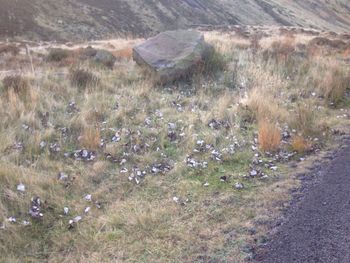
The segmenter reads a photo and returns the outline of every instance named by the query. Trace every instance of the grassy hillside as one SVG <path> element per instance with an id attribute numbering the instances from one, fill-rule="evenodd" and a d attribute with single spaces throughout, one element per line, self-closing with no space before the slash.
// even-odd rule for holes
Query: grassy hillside
<path id="1" fill-rule="evenodd" d="M 65 0 L 59 1 L 49 0 L 45 1 L 37 0 L 30 1 L 20 0 L 0 0 L 0 37 L 24 36 L 28 38 L 49 39 L 91 39 L 130 35 L 143 36 L 168 29 L 182 28 L 200 24 L 221 25 L 225 24 L 254 25 L 279 25 L 309 27 L 343 32 L 350 30 L 350 3 L 344 0 L 330 1 L 299 0 L 295 1 L 277 0 L 248 0 L 244 1 L 212 0 L 188 0 L 176 1 L 160 0 L 156 1 L 128 0 Z"/>
<path id="2" fill-rule="evenodd" d="M 206 32 L 205 37 L 217 50 L 202 71 L 198 71 L 190 81 L 183 81 L 167 86 L 160 86 L 130 59 L 130 45 L 141 40 L 119 40 L 89 43 L 93 46 L 106 46 L 117 55 L 119 60 L 112 70 L 80 58 L 86 51 L 70 46 L 71 51 L 53 50 L 49 54 L 38 47 L 32 47 L 32 59 L 15 46 L 1 45 L 0 120 L 0 262 L 243 262 L 254 255 L 254 246 L 265 242 L 270 220 L 288 203 L 290 190 L 299 185 L 292 173 L 305 163 L 307 156 L 318 152 L 333 142 L 335 136 L 350 124 L 349 64 L 350 44 L 348 35 L 329 37 L 333 35 L 314 32 L 295 33 L 284 30 L 247 37 L 236 29 L 236 32 Z M 13 65 L 15 69 L 22 68 L 22 73 L 15 75 L 2 72 Z"/>

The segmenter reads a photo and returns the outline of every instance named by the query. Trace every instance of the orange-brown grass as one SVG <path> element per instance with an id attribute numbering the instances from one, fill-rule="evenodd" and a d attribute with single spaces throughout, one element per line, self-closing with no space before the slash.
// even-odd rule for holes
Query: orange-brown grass
<path id="1" fill-rule="evenodd" d="M 343 53 L 343 57 L 346 58 L 350 57 L 350 47 L 346 49 Z"/>
<path id="2" fill-rule="evenodd" d="M 299 135 L 293 136 L 291 146 L 293 151 L 295 151 L 299 153 L 303 153 L 307 152 L 311 149 L 312 145 L 311 144 L 308 140 L 303 137 Z"/>
<path id="3" fill-rule="evenodd" d="M 258 133 L 258 140 L 260 149 L 266 152 L 272 152 L 277 151 L 281 143 L 281 133 L 279 128 L 278 128 L 269 121 L 265 120 L 263 120 L 259 122 Z"/>
<path id="4" fill-rule="evenodd" d="M 131 60 L 132 58 L 133 52 L 133 48 L 131 47 L 125 47 L 127 48 L 123 48 L 123 49 L 112 52 L 112 53 L 115 57 L 120 59 Z"/>
<path id="5" fill-rule="evenodd" d="M 82 132 L 80 138 L 80 144 L 83 148 L 91 150 L 97 150 L 99 147 L 101 138 L 100 137 L 100 133 L 99 129 L 92 127 L 86 127 Z"/>
<path id="6" fill-rule="evenodd" d="M 256 120 L 265 120 L 263 119 L 276 120 L 281 121 L 287 119 L 288 113 L 280 105 L 271 95 L 273 91 L 270 89 L 262 89 L 264 88 L 259 86 L 254 88 L 250 91 L 249 96 L 244 103 L 252 114 L 251 119 Z"/>
<path id="7" fill-rule="evenodd" d="M 280 40 L 276 41 L 271 44 L 271 47 L 270 56 L 274 57 L 279 63 L 287 62 L 290 57 L 291 57 L 295 50 L 295 36 L 293 35 L 289 35 Z"/>

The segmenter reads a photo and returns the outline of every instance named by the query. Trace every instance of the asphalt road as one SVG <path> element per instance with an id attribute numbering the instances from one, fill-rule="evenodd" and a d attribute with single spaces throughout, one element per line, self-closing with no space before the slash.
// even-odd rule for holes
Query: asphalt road
<path id="1" fill-rule="evenodd" d="M 270 237 L 270 241 L 262 248 L 258 250 L 255 261 L 265 263 L 350 263 L 350 139 L 344 140 L 342 148 L 332 156 L 330 163 L 323 164 L 310 173 L 314 175 L 311 183 L 306 182 L 301 197 L 297 201 L 293 203 L 287 214 L 285 222 L 280 226 L 275 234 Z"/>

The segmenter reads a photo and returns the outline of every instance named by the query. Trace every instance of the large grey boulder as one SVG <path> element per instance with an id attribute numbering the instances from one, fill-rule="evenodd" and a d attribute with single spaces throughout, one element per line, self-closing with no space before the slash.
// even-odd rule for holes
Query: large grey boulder
<path id="1" fill-rule="evenodd" d="M 169 31 L 161 33 L 156 36 L 133 48 L 133 58 L 136 63 L 142 66 L 146 66 L 153 71 L 157 81 L 164 83 L 171 82 L 190 74 L 204 61 L 207 55 L 212 49 L 212 47 L 204 41 L 203 35 L 196 31 L 190 30 L 179 30 L 175 31 Z"/>

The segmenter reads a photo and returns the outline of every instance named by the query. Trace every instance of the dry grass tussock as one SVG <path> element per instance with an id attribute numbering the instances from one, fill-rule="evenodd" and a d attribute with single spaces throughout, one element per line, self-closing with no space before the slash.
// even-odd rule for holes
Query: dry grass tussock
<path id="1" fill-rule="evenodd" d="M 291 145 L 293 150 L 299 153 L 303 153 L 307 152 L 311 150 L 312 146 L 311 142 L 306 139 L 303 137 L 299 135 L 295 135 L 292 139 L 292 145 Z"/>
<path id="2" fill-rule="evenodd" d="M 91 88 L 97 85 L 99 81 L 98 77 L 94 75 L 91 71 L 84 69 L 79 68 L 75 69 L 74 68 L 70 70 L 70 74 L 69 76 L 71 85 L 79 88 L 80 89 L 85 89 L 90 87 Z"/>
<path id="3" fill-rule="evenodd" d="M 12 54 L 14 56 L 18 55 L 20 51 L 20 48 L 15 45 L 7 44 L 0 44 L 0 55 L 5 54 Z"/>
<path id="4" fill-rule="evenodd" d="M 345 94 L 350 88 L 350 70 L 344 68 L 338 63 L 333 61 L 328 67 L 328 68 L 324 75 L 319 84 L 320 92 L 326 97 L 329 102 L 336 104 L 336 105 L 340 103 L 344 100 Z"/>
<path id="5" fill-rule="evenodd" d="M 10 90 L 17 94 L 24 94 L 28 92 L 29 87 L 29 83 L 28 79 L 25 78 L 20 75 L 12 75 L 14 76 L 9 76 L 5 77 L 2 81 L 2 85 L 5 92 L 10 92 Z"/>
<path id="6" fill-rule="evenodd" d="M 84 128 L 82 133 L 79 139 L 80 139 L 80 141 L 81 147 L 87 149 L 92 150 L 96 150 L 100 147 L 101 141 L 100 134 L 100 130 L 97 128 L 87 127 L 85 128 Z"/>
<path id="7" fill-rule="evenodd" d="M 133 48 L 131 47 L 125 47 L 125 48 L 118 50 L 114 51 L 113 54 L 116 58 L 128 60 L 131 60 L 133 55 Z"/>
<path id="8" fill-rule="evenodd" d="M 273 152 L 273 156 L 287 152 L 291 154 L 290 160 L 297 161 L 317 146 L 311 141 L 324 146 L 332 140 L 326 133 L 336 126 L 349 125 L 349 97 L 345 83 L 348 66 L 341 58 L 332 68 L 325 65 L 338 58 L 330 54 L 325 57 L 303 56 L 293 51 L 293 41 L 282 36 L 275 36 L 272 42 L 280 41 L 272 47 L 263 35 L 258 49 L 250 47 L 250 40 L 234 33 L 207 32 L 204 37 L 217 49 L 208 66 L 211 74 L 196 74 L 191 82 L 181 82 L 168 86 L 155 86 L 148 75 L 129 59 L 128 43 L 109 41 L 121 58 L 111 70 L 78 60 L 79 67 L 66 62 L 66 51 L 60 50 L 47 54 L 54 63 L 46 61 L 46 57 L 33 52 L 36 73 L 6 78 L 0 82 L 0 232 L 0 261 L 57 262 L 243 262 L 250 256 L 246 248 L 259 242 L 268 231 L 268 226 L 257 222 L 266 222 L 280 213 L 277 204 L 289 200 L 289 190 L 299 183 L 289 175 L 288 164 L 277 162 L 267 152 Z M 34 197 L 40 197 L 43 217 L 34 218 L 28 213 Z M 73 57 L 88 56 L 91 49 L 72 47 Z M 277 57 L 263 57 L 267 49 L 276 51 Z M 329 104 L 337 97 L 341 98 L 336 108 Z M 14 59 L 18 62 L 23 58 L 20 52 Z M 261 157 L 263 164 L 258 163 L 255 156 Z M 301 37 L 296 35 L 295 46 Z M 291 67 L 299 63 L 305 67 Z"/>
<path id="9" fill-rule="evenodd" d="M 260 120 L 258 126 L 258 140 L 260 149 L 265 152 L 273 152 L 277 151 L 280 146 L 281 142 L 281 132 L 279 128 L 278 128 L 270 122 L 266 120 Z"/>

